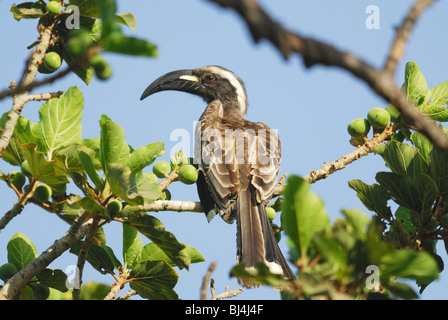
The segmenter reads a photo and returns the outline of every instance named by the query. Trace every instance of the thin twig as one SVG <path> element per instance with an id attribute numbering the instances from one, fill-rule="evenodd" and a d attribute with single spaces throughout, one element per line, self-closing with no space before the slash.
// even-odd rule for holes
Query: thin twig
<path id="1" fill-rule="evenodd" d="M 240 288 L 229 291 L 229 286 L 228 284 L 225 288 L 225 292 L 217 295 L 215 293 L 215 288 L 214 281 L 215 280 L 211 279 L 211 282 L 210 287 L 211 285 L 212 300 L 221 300 L 226 298 L 230 298 L 238 295 L 242 293 L 244 289 Z"/>
<path id="2" fill-rule="evenodd" d="M 396 30 L 395 38 L 389 50 L 389 54 L 386 61 L 384 66 L 383 71 L 391 74 L 391 75 L 395 73 L 396 67 L 399 60 L 403 57 L 405 49 L 406 42 L 408 41 L 410 34 L 416 23 L 418 19 L 425 9 L 435 2 L 432 0 L 417 0 L 414 4 L 409 11 L 399 27 Z"/>
<path id="3" fill-rule="evenodd" d="M 50 84 L 64 77 L 72 71 L 76 66 L 71 66 L 59 71 L 53 75 L 38 81 L 34 81 L 31 83 L 26 85 L 24 84 L 16 87 L 12 89 L 5 89 L 0 92 L 0 100 L 3 100 L 5 98 L 19 94 L 24 92 L 28 92 L 38 87 L 48 84 Z"/>
<path id="4" fill-rule="evenodd" d="M 19 199 L 10 210 L 6 212 L 2 218 L 0 220 L 0 230 L 4 229 L 9 222 L 16 216 L 22 212 L 24 207 L 31 199 L 33 197 L 35 188 L 39 185 L 39 182 L 34 179 L 32 179 L 27 189 L 24 193 L 19 196 Z"/>
<path id="5" fill-rule="evenodd" d="M 137 294 L 137 291 L 136 291 L 132 289 L 130 289 L 130 290 L 116 299 L 117 300 L 125 300 L 131 297 L 132 296 Z"/>
<path id="6" fill-rule="evenodd" d="M 206 300 L 207 298 L 207 293 L 206 295 L 208 284 L 210 281 L 211 275 L 215 268 L 217 264 L 216 260 L 215 262 L 214 260 L 210 265 L 203 279 L 203 280 L 200 292 L 200 299 L 202 300 Z"/>
<path id="7" fill-rule="evenodd" d="M 72 296 L 74 300 L 81 300 L 81 292 L 82 278 L 84 266 L 86 261 L 89 249 L 93 242 L 92 240 L 95 234 L 98 229 L 99 220 L 97 216 L 93 216 L 93 221 L 85 237 L 84 243 L 82 242 L 78 256 L 77 267 L 79 283 L 79 286 L 73 288 Z"/>
<path id="8" fill-rule="evenodd" d="M 159 183 L 160 186 L 162 191 L 168 188 L 169 185 L 173 182 L 178 180 L 178 174 L 174 172 L 169 176 L 166 176 L 166 179 Z"/>
<path id="9" fill-rule="evenodd" d="M 339 158 L 331 163 L 325 163 L 319 170 L 315 170 L 311 172 L 307 175 L 302 177 L 310 183 L 314 183 L 329 176 L 331 174 L 339 170 L 343 169 L 349 164 L 372 152 L 372 150 L 387 139 L 391 137 L 396 131 L 393 126 L 389 126 L 380 134 L 376 135 L 370 140 L 369 140 L 355 150 L 348 154 Z"/>
<path id="10" fill-rule="evenodd" d="M 59 91 L 57 92 L 43 93 L 37 94 L 27 95 L 25 102 L 32 101 L 42 101 L 49 100 L 53 98 L 57 98 L 61 96 L 64 92 L 63 91 Z"/>

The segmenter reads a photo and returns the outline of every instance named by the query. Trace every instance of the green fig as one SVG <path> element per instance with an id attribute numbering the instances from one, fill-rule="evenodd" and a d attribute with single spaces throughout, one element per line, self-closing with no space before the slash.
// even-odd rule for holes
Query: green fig
<path id="1" fill-rule="evenodd" d="M 122 203 L 116 199 L 114 199 L 108 202 L 107 207 L 110 213 L 114 214 L 118 214 L 122 209 Z"/>
<path id="2" fill-rule="evenodd" d="M 367 119 L 371 125 L 375 128 L 384 128 L 388 126 L 389 126 L 391 118 L 389 112 L 382 108 L 376 107 L 377 108 L 373 108 L 368 112 L 367 117 Z"/>
<path id="3" fill-rule="evenodd" d="M 42 202 L 47 202 L 50 198 L 52 195 L 52 190 L 49 186 L 44 184 L 39 184 L 34 191 L 34 198 L 39 201 Z"/>
<path id="4" fill-rule="evenodd" d="M 14 264 L 10 263 L 6 263 L 1 266 L 0 267 L 0 279 L 1 279 L 6 282 L 9 279 L 17 273 L 18 271 L 17 267 Z"/>
<path id="5" fill-rule="evenodd" d="M 363 136 L 367 136 L 367 135 L 370 130 L 370 125 L 368 121 L 366 119 L 362 118 L 358 118 L 353 120 L 349 123 L 349 124 L 347 128 L 348 133 L 354 138 L 357 138 Z"/>
<path id="6" fill-rule="evenodd" d="M 194 166 L 189 164 L 187 164 L 182 166 L 179 170 L 179 179 L 182 183 L 187 184 L 192 184 L 196 182 L 198 178 L 198 172 Z"/>
<path id="7" fill-rule="evenodd" d="M 159 161 L 155 163 L 153 167 L 153 173 L 159 178 L 164 178 L 170 174 L 171 170 L 171 164 L 166 161 Z"/>

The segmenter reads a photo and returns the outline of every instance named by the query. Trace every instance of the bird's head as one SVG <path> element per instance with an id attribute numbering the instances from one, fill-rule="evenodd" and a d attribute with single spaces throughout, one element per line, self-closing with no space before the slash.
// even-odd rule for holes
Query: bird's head
<path id="1" fill-rule="evenodd" d="M 232 72 L 220 66 L 208 66 L 191 70 L 179 70 L 168 73 L 160 77 L 148 86 L 141 96 L 141 100 L 157 92 L 168 90 L 173 90 L 186 92 L 200 96 L 208 103 L 214 100 L 220 100 L 225 108 L 236 108 L 240 111 L 242 115 L 245 115 L 247 110 L 247 96 L 242 80 Z"/>

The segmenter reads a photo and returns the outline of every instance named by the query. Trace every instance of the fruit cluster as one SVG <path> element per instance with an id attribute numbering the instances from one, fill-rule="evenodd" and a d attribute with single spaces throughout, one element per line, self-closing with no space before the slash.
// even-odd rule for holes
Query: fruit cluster
<path id="1" fill-rule="evenodd" d="M 6 282 L 12 277 L 19 271 L 15 264 L 11 263 L 8 262 L 0 266 L 0 279 Z M 34 284 L 31 286 L 31 291 L 34 298 L 34 299 L 39 300 L 45 300 L 49 297 L 50 293 L 50 291 L 49 287 L 38 283 L 39 284 Z"/>
<path id="2" fill-rule="evenodd" d="M 375 107 L 368 111 L 367 118 L 357 118 L 351 121 L 348 126 L 347 130 L 349 134 L 352 138 L 351 143 L 356 146 L 364 144 L 367 139 L 367 135 L 370 131 L 372 126 L 374 133 L 378 132 L 387 127 L 392 123 L 390 122 L 396 122 L 400 121 L 400 113 L 393 105 L 389 105 L 385 108 Z"/>
<path id="3" fill-rule="evenodd" d="M 54 38 L 42 62 L 38 67 L 39 72 L 45 74 L 49 74 L 54 72 L 59 69 L 62 64 L 62 59 L 66 60 L 70 64 L 77 63 L 84 68 L 92 67 L 97 78 L 101 80 L 106 80 L 110 78 L 112 74 L 112 70 L 110 66 L 97 51 L 95 47 L 95 43 L 98 39 L 99 35 L 81 27 L 80 29 L 75 29 L 71 30 L 65 29 L 59 32 L 57 30 L 58 36 Z M 56 19 L 64 12 L 62 8 L 61 1 L 57 0 L 51 0 L 44 6 L 41 1 L 34 2 L 31 8 L 42 10 L 46 15 L 41 19 Z"/>
<path id="4" fill-rule="evenodd" d="M 153 172 L 157 178 L 166 178 L 173 172 L 177 173 L 180 181 L 183 183 L 188 185 L 193 184 L 197 181 L 198 177 L 198 172 L 194 166 L 190 162 L 183 151 L 178 151 L 172 155 L 170 159 L 170 163 L 166 161 L 159 161 L 154 164 L 153 168 Z"/>

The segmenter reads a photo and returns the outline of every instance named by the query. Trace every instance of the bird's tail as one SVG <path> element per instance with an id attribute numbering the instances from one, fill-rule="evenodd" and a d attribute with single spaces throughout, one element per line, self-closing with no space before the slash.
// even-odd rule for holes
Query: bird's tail
<path id="1" fill-rule="evenodd" d="M 239 192 L 237 208 L 237 259 L 238 263 L 244 263 L 246 268 L 253 268 L 257 263 L 262 262 L 266 264 L 272 273 L 282 274 L 289 279 L 295 279 L 294 274 L 288 265 L 280 249 L 276 240 L 271 226 L 266 214 L 265 206 L 256 202 L 253 193 L 249 190 L 244 190 Z M 240 280 L 244 286 L 253 286 L 253 283 L 244 283 L 244 281 Z"/>

